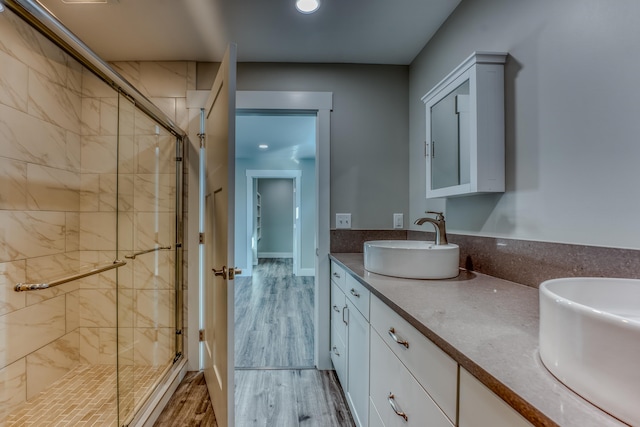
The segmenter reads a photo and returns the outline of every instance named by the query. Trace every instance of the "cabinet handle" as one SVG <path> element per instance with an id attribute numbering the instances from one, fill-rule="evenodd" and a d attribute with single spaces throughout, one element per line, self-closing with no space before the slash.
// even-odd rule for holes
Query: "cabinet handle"
<path id="1" fill-rule="evenodd" d="M 392 326 L 388 331 L 389 336 L 397 343 L 400 345 L 402 345 L 407 348 L 409 348 L 409 344 L 408 341 L 399 339 L 395 333 L 395 330 Z"/>
<path id="2" fill-rule="evenodd" d="M 350 292 L 353 296 L 358 298 L 360 297 L 360 293 L 358 293 L 353 287 L 350 291 Z"/>
<path id="3" fill-rule="evenodd" d="M 348 326 L 348 322 L 349 321 L 345 320 L 345 312 L 348 311 L 348 307 L 346 306 L 344 306 L 342 310 L 342 319 L 346 326 L 347 324 Z"/>
<path id="4" fill-rule="evenodd" d="M 340 278 L 341 278 L 340 274 L 336 272 L 333 272 L 333 276 L 339 279 Z"/>
<path id="5" fill-rule="evenodd" d="M 335 346 L 333 346 L 333 352 L 336 356 L 340 356 L 340 354 L 337 350 L 337 347 Z"/>
<path id="6" fill-rule="evenodd" d="M 333 305 L 333 310 L 339 313 L 340 311 L 339 307 L 337 305 Z"/>
<path id="7" fill-rule="evenodd" d="M 395 401 L 395 396 L 391 393 L 389 393 L 388 400 L 389 403 L 392 409 L 396 414 L 397 415 L 401 417 L 406 421 L 408 421 L 408 416 L 403 412 L 399 410 Z"/>

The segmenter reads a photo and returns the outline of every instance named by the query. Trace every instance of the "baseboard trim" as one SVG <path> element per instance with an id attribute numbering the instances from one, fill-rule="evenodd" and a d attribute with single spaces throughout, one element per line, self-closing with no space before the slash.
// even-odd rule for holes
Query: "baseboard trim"
<path id="1" fill-rule="evenodd" d="M 293 258 L 293 253 L 287 252 L 288 253 L 282 252 L 259 252 L 258 254 L 258 258 Z"/>
<path id="2" fill-rule="evenodd" d="M 300 276 L 315 276 L 315 268 L 299 268 L 297 274 L 295 275 Z"/>

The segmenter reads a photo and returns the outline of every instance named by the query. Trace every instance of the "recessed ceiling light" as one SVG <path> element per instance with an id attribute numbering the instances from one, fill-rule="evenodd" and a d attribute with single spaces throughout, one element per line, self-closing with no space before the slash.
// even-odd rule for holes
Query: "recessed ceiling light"
<path id="1" fill-rule="evenodd" d="M 264 150 L 268 149 L 270 147 L 266 144 L 259 144 L 258 147 L 259 149 Z"/>
<path id="2" fill-rule="evenodd" d="M 309 14 L 313 13 L 319 9 L 320 5 L 320 0 L 296 0 L 296 7 L 298 11 L 304 14 Z"/>

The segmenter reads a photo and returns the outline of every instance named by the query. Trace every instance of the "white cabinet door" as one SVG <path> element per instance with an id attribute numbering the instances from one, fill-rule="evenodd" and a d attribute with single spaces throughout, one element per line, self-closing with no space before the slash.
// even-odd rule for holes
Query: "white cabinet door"
<path id="1" fill-rule="evenodd" d="M 356 423 L 359 427 L 364 427 L 368 426 L 369 377 L 369 324 L 365 318 L 349 299 L 347 299 L 348 328 L 347 373 L 348 377 L 346 395 Z"/>
<path id="2" fill-rule="evenodd" d="M 459 410 L 459 427 L 481 427 L 485 426 L 500 427 L 533 427 L 528 421 L 485 386 L 461 366 L 460 371 Z"/>
<path id="3" fill-rule="evenodd" d="M 346 393 L 347 375 L 346 377 L 347 367 L 347 350 L 346 346 L 347 338 L 347 313 L 346 298 L 342 290 L 332 280 L 331 287 L 331 359 L 340 382 Z"/>
<path id="4" fill-rule="evenodd" d="M 346 298 L 344 293 L 333 281 L 331 284 L 331 320 L 332 334 L 335 333 L 346 343 L 346 332 L 347 328 L 346 313 Z"/>
<path id="5" fill-rule="evenodd" d="M 370 398 L 369 403 L 369 427 L 385 427 L 385 426 L 375 406 L 371 400 Z"/>

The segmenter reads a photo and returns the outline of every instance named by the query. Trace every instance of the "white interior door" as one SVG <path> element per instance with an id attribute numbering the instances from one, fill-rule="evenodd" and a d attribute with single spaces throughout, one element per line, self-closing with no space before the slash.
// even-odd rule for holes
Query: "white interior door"
<path id="1" fill-rule="evenodd" d="M 205 179 L 205 263 L 204 316 L 205 320 L 204 333 L 204 373 L 216 418 L 219 427 L 234 426 L 234 279 L 236 271 L 234 265 L 234 217 L 235 129 L 236 77 L 236 46 L 232 44 L 228 47 L 211 90 L 205 109 L 206 156 Z"/>

